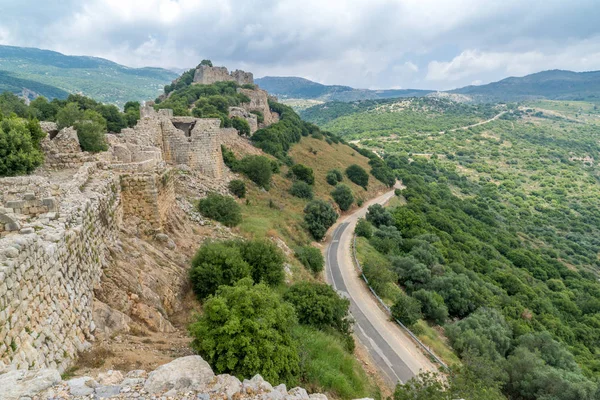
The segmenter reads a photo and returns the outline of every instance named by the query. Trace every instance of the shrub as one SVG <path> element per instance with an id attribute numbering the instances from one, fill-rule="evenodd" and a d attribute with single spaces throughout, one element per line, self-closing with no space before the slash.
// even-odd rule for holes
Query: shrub
<path id="1" fill-rule="evenodd" d="M 353 164 L 346 169 L 346 174 L 351 181 L 356 184 L 362 187 L 366 190 L 368 185 L 369 176 L 367 172 L 361 167 L 359 165 Z"/>
<path id="2" fill-rule="evenodd" d="M 378 228 L 382 226 L 391 226 L 394 224 L 394 220 L 392 216 L 381 204 L 375 204 L 368 207 L 368 211 L 366 215 L 366 220 L 372 223 L 376 227 Z"/>
<path id="3" fill-rule="evenodd" d="M 341 184 L 336 186 L 336 187 L 331 193 L 331 195 L 338 205 L 342 211 L 346 211 L 353 205 L 354 199 L 351 189 L 345 185 Z"/>
<path id="4" fill-rule="evenodd" d="M 311 185 L 314 184 L 314 174 L 312 168 L 306 166 L 302 164 L 296 164 L 291 167 L 290 171 L 294 176 L 297 179 Z"/>
<path id="5" fill-rule="evenodd" d="M 326 179 L 327 183 L 333 186 L 337 185 L 337 183 L 342 182 L 343 178 L 343 174 L 339 170 L 335 169 L 327 172 L 326 177 Z"/>
<path id="6" fill-rule="evenodd" d="M 251 133 L 249 124 L 245 119 L 238 117 L 234 117 L 232 118 L 231 119 L 232 127 L 236 129 L 238 131 L 239 135 L 249 136 Z"/>
<path id="7" fill-rule="evenodd" d="M 393 318 L 399 320 L 403 324 L 407 326 L 411 326 L 415 324 L 421 317 L 421 306 L 419 301 L 405 294 L 401 294 L 396 300 L 394 304 L 391 309 L 392 315 Z"/>
<path id="8" fill-rule="evenodd" d="M 239 163 L 239 170 L 243 172 L 247 177 L 259 186 L 267 190 L 270 188 L 270 183 L 272 175 L 272 164 L 270 159 L 264 156 L 245 156 Z"/>
<path id="9" fill-rule="evenodd" d="M 448 317 L 448 310 L 442 297 L 438 293 L 422 289 L 413 293 L 413 297 L 421 303 L 421 309 L 425 318 L 439 325 L 443 325 Z"/>
<path id="10" fill-rule="evenodd" d="M 243 259 L 240 247 L 235 241 L 225 241 L 223 242 L 209 242 L 200 247 L 192 260 L 192 267 L 190 271 L 190 276 L 193 289 L 199 299 L 204 299 L 216 292 L 219 286 L 224 285 L 231 285 L 243 278 L 251 276 L 251 266 Z"/>
<path id="11" fill-rule="evenodd" d="M 400 189 L 395 189 L 394 192 L 395 196 L 399 196 L 398 197 L 402 195 L 402 190 Z"/>
<path id="12" fill-rule="evenodd" d="M 238 225 L 242 221 L 241 208 L 233 198 L 228 196 L 224 196 L 216 193 L 209 193 L 207 197 L 200 200 L 198 205 L 198 209 L 203 216 L 213 219 L 227 226 L 232 227 Z"/>
<path id="13" fill-rule="evenodd" d="M 372 237 L 373 231 L 372 225 L 366 220 L 364 218 L 360 218 L 357 223 L 354 231 L 357 236 L 364 237 L 369 240 Z"/>
<path id="14" fill-rule="evenodd" d="M 268 240 L 260 240 L 256 240 L 246 241 L 241 244 L 241 253 L 243 258 L 250 266 L 252 270 L 251 275 L 255 282 L 264 282 L 270 285 L 277 285 L 282 283 L 284 279 L 284 266 L 285 256 L 275 243 Z"/>
<path id="15" fill-rule="evenodd" d="M 321 272 L 324 268 L 324 259 L 322 254 L 320 250 L 312 246 L 305 246 L 298 248 L 295 254 L 296 258 L 307 268 L 315 274 Z"/>
<path id="16" fill-rule="evenodd" d="M 40 141 L 45 136 L 37 121 L 28 121 L 14 117 L 3 119 L 3 121 L 0 116 L 0 176 L 12 176 L 31 173 L 39 166 L 43 163 L 44 157 L 40 147 Z"/>
<path id="17" fill-rule="evenodd" d="M 223 158 L 224 164 L 228 167 L 233 171 L 235 172 L 239 170 L 239 163 L 234 153 L 223 145 L 221 145 L 221 150 Z"/>
<path id="18" fill-rule="evenodd" d="M 290 189 L 290 194 L 296 197 L 304 199 L 312 200 L 314 195 L 313 190 L 311 186 L 305 182 L 301 181 L 298 181 L 293 183 Z"/>
<path id="19" fill-rule="evenodd" d="M 297 346 L 292 334 L 292 330 L 296 323 L 293 307 L 289 304 L 281 301 L 278 295 L 263 284 L 253 285 L 250 278 L 239 281 L 234 287 L 222 286 L 215 296 L 206 301 L 203 314 L 190 327 L 190 333 L 194 339 L 191 345 L 193 349 L 205 359 L 217 374 L 229 373 L 243 379 L 248 379 L 259 373 L 265 380 L 273 383 L 286 382 L 291 385 L 295 383 L 299 370 L 299 360 Z"/>
<path id="20" fill-rule="evenodd" d="M 75 127 L 81 148 L 81 150 L 95 153 L 97 152 L 106 151 L 108 147 L 105 136 L 105 128 L 97 122 L 91 121 L 83 121 L 75 123 Z"/>
<path id="21" fill-rule="evenodd" d="M 331 205 L 323 200 L 318 199 L 312 201 L 305 207 L 304 212 L 305 214 L 304 219 L 310 233 L 316 240 L 320 240 L 325 236 L 327 229 L 333 225 L 339 216 Z"/>
<path id="22" fill-rule="evenodd" d="M 257 110 L 253 110 L 249 112 L 257 116 L 257 121 L 259 124 L 264 122 L 264 115 L 261 111 Z"/>
<path id="23" fill-rule="evenodd" d="M 239 198 L 244 198 L 246 193 L 246 188 L 245 183 L 241 180 L 236 180 L 238 179 L 230 181 L 230 182 L 228 186 L 229 191 L 233 194 Z"/>
<path id="24" fill-rule="evenodd" d="M 347 299 L 340 297 L 330 285 L 322 283 L 301 282 L 291 286 L 285 294 L 284 299 L 292 304 L 296 310 L 298 321 L 302 324 L 309 325 L 319 329 L 331 328 L 345 335 L 350 335 L 351 331 L 351 320 L 349 316 L 349 307 L 350 303 Z"/>

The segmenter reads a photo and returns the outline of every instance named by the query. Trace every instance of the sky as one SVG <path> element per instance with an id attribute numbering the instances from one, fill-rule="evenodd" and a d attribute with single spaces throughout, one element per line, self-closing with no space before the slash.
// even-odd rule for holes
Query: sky
<path id="1" fill-rule="evenodd" d="M 339 84 L 371 89 L 392 88 L 448 89 L 494 81 L 510 76 L 520 76 L 548 69 L 567 69 L 577 71 L 600 70 L 600 0 L 344 0 L 0 0 L 0 44 L 50 49 L 71 55 L 88 55 L 106 58 L 131 67 L 151 66 L 182 69 L 194 67 L 203 59 L 211 59 L 213 64 L 253 72 L 255 76 L 300 76 L 325 84 Z"/>

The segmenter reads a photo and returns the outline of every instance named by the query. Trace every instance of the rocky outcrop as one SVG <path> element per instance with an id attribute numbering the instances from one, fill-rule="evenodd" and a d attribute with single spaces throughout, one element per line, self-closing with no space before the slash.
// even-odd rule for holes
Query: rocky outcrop
<path id="1" fill-rule="evenodd" d="M 53 399 L 80 399 L 100 398 L 113 399 L 166 398 L 174 400 L 247 399 L 286 400 L 327 400 L 327 396 L 318 393 L 309 395 L 305 389 L 298 387 L 288 390 L 284 383 L 274 387 L 259 375 L 242 381 L 231 375 L 215 375 L 210 366 L 199 356 L 190 356 L 177 359 L 158 368 L 149 374 L 142 370 L 135 370 L 123 375 L 117 371 L 109 371 L 96 377 L 81 377 L 62 382 L 56 371 L 44 370 L 29 374 L 28 382 L 37 382 L 29 387 L 22 386 L 15 375 L 4 377 L 0 374 L 0 398 L 7 400 L 17 400 L 22 396 L 29 396 L 32 400 Z"/>
<path id="2" fill-rule="evenodd" d="M 237 91 L 245 95 L 250 99 L 250 103 L 245 103 L 241 105 L 247 112 L 254 111 L 258 111 L 262 113 L 264 117 L 264 122 L 258 128 L 268 126 L 279 121 L 279 117 L 277 113 L 271 112 L 268 102 L 268 94 L 265 90 L 259 89 L 250 89 L 238 88 Z"/>
<path id="3" fill-rule="evenodd" d="M 247 121 L 250 127 L 250 134 L 252 134 L 258 130 L 258 122 L 257 115 L 251 113 L 240 107 L 229 107 L 229 117 L 231 118 L 236 117 L 244 119 Z"/>

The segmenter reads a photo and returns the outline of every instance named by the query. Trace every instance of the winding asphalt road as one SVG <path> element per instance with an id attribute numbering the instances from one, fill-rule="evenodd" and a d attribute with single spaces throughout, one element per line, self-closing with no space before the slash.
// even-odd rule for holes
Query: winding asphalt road
<path id="1" fill-rule="evenodd" d="M 364 217 L 369 206 L 376 203 L 385 204 L 395 195 L 393 190 L 368 202 L 360 209 L 342 219 L 336 226 L 326 250 L 326 274 L 328 282 L 343 296 L 350 300 L 350 311 L 355 321 L 354 330 L 356 337 L 367 350 L 386 381 L 393 387 L 399 382 L 404 383 L 421 371 L 436 371 L 436 368 L 409 337 L 404 333 L 398 325 L 391 321 L 386 313 L 381 309 L 365 284 L 360 278 L 352 262 L 351 247 L 354 228 L 358 219 Z"/>

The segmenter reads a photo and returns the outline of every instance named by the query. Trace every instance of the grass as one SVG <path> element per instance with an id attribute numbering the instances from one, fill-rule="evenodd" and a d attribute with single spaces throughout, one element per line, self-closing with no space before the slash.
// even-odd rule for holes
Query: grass
<path id="1" fill-rule="evenodd" d="M 414 328 L 414 332 L 421 341 L 449 366 L 460 365 L 460 360 L 447 343 L 445 338 L 433 327 L 423 320 L 419 320 Z"/>
<path id="2" fill-rule="evenodd" d="M 369 397 L 376 397 L 377 390 L 368 377 L 355 357 L 341 346 L 342 340 L 335 336 L 306 326 L 298 326 L 293 332 L 299 345 L 301 361 L 301 386 L 305 387 L 307 391 L 325 393 L 331 398 L 349 399 Z"/>

